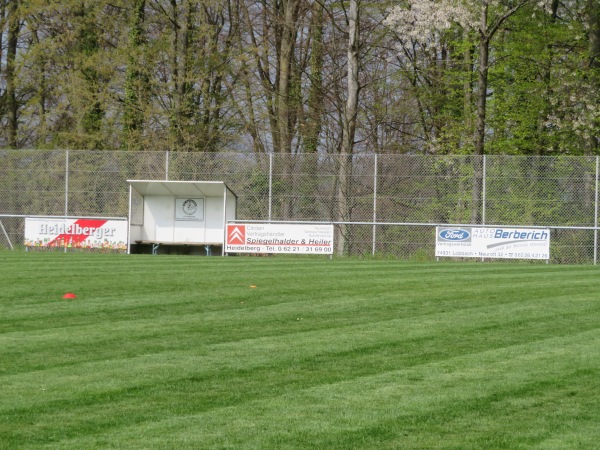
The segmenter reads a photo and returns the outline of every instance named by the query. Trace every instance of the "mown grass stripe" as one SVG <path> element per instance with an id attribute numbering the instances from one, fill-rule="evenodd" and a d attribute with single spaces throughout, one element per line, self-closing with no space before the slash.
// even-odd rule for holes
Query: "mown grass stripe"
<path id="1" fill-rule="evenodd" d="M 466 355 L 404 369 L 296 389 L 272 397 L 266 396 L 195 414 L 183 415 L 146 424 L 147 446 L 182 445 L 186 442 L 197 442 L 201 448 L 276 448 L 281 445 L 314 448 L 357 448 L 370 442 L 371 446 L 377 446 L 383 433 L 397 448 L 408 445 L 413 448 L 483 446 L 510 448 L 521 443 L 531 444 L 545 440 L 572 427 L 572 420 L 577 421 L 579 412 L 588 411 L 584 421 L 588 433 L 592 414 L 585 407 L 598 411 L 589 398 L 600 385 L 600 381 L 594 376 L 599 368 L 600 333 L 595 331 L 548 342 Z M 117 430 L 112 442 L 133 442 L 138 429 L 135 425 Z M 510 428 L 493 418 L 511 420 L 514 414 L 521 419 Z M 600 434 L 597 430 L 584 440 L 590 446 Z M 595 363 L 583 370 L 579 368 L 582 362 L 589 363 L 590 359 Z M 561 406 L 566 416 L 557 414 L 555 408 Z M 563 375 L 569 375 L 576 383 L 566 381 Z M 371 434 L 381 426 L 382 433 Z"/>
<path id="2" fill-rule="evenodd" d="M 599 436 L 589 425 L 600 416 L 596 403 L 600 310 L 598 269 L 590 266 L 552 266 L 537 264 L 408 263 L 404 262 L 295 258 L 206 258 L 0 253 L 0 415 L 0 448 L 187 448 L 515 448 L 560 446 L 561 442 L 584 446 Z M 59 298 L 66 289 L 79 293 L 76 302 Z M 527 411 L 537 413 L 530 426 L 525 419 Z"/>

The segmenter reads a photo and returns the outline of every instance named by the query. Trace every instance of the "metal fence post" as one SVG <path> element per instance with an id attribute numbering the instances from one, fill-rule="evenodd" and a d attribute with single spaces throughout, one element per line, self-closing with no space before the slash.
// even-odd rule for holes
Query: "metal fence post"
<path id="1" fill-rule="evenodd" d="M 598 206 L 599 196 L 599 156 L 596 156 L 596 161 L 595 184 L 595 206 L 594 211 L 595 215 L 594 220 L 594 265 L 598 264 L 597 263 L 598 241 L 598 212 L 599 204 Z"/>
<path id="2" fill-rule="evenodd" d="M 272 192 L 273 170 L 273 152 L 269 152 L 269 172 L 268 195 L 268 220 L 270 221 L 272 218 Z"/>
<path id="3" fill-rule="evenodd" d="M 482 226 L 485 226 L 486 220 L 486 168 L 487 162 L 486 155 L 483 155 L 482 168 L 482 183 L 481 206 L 481 218 Z M 486 260 L 483 256 L 481 259 L 482 262 Z"/>
<path id="4" fill-rule="evenodd" d="M 168 181 L 169 179 L 169 170 L 170 154 L 169 150 L 167 150 L 165 156 L 165 181 Z"/>
<path id="5" fill-rule="evenodd" d="M 482 210 L 482 225 L 486 225 L 486 170 L 487 162 L 486 155 L 483 155 L 483 161 L 482 184 L 482 202 L 481 206 Z"/>
<path id="6" fill-rule="evenodd" d="M 373 187 L 374 185 L 373 194 L 373 217 L 372 240 L 372 254 L 374 257 L 376 250 L 376 233 L 377 211 L 377 195 L 378 173 L 378 156 L 376 152 L 374 155 L 374 172 Z"/>
<path id="7" fill-rule="evenodd" d="M 11 250 L 14 250 L 14 248 L 9 236 L 1 220 L 0 221 L 0 228 L 2 231 L 6 239 Z"/>
<path id="8" fill-rule="evenodd" d="M 65 152 L 65 198 L 64 217 L 68 216 L 68 211 L 69 189 L 69 152 L 68 148 Z"/>
<path id="9" fill-rule="evenodd" d="M 69 192 L 69 151 L 68 148 L 65 152 L 65 208 L 64 213 L 65 219 L 68 215 L 68 210 L 69 204 L 68 206 Z M 67 247 L 65 245 L 64 249 L 64 253 L 68 252 L 67 251 Z"/>

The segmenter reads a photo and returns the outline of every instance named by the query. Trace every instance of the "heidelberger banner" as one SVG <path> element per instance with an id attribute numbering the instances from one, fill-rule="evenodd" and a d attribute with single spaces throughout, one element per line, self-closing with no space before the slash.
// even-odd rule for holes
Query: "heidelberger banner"
<path id="1" fill-rule="evenodd" d="M 126 220 L 90 219 L 83 218 L 77 219 L 54 218 L 50 217 L 40 218 L 25 218 L 25 246 L 30 247 L 92 248 L 127 250 L 127 235 L 128 229 Z"/>
<path id="2" fill-rule="evenodd" d="M 436 241 L 435 256 L 519 259 L 537 259 L 548 260 L 550 256 L 550 229 L 512 228 L 490 228 L 466 227 L 462 228 L 450 227 L 436 227 Z"/>

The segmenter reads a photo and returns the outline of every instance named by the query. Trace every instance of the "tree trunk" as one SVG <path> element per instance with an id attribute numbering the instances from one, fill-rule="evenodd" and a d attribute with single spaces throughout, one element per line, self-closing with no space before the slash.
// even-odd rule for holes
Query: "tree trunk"
<path id="1" fill-rule="evenodd" d="M 323 84 L 324 55 L 325 51 L 324 42 L 324 6 L 319 2 L 315 1 L 311 9 L 310 34 L 311 51 L 310 56 L 310 69 L 306 117 L 302 125 L 303 137 L 303 160 L 302 171 L 306 174 L 300 187 L 303 197 L 303 205 L 302 216 L 309 218 L 315 218 L 319 217 L 318 206 L 314 199 L 317 194 L 319 184 L 317 151 L 319 147 L 321 134 L 323 125 L 324 103 L 325 98 Z"/>
<path id="2" fill-rule="evenodd" d="M 17 148 L 18 118 L 18 105 L 16 97 L 16 73 L 15 64 L 19 31 L 18 0 L 13 0 L 9 2 L 8 13 L 8 30 L 6 64 L 6 97 L 8 121 L 8 148 Z"/>
<path id="3" fill-rule="evenodd" d="M 3 55 L 4 47 L 4 36 L 6 20 L 6 4 L 4 1 L 0 1 L 0 78 L 2 75 L 2 61 L 4 61 L 4 53 Z M 0 110 L 2 109 L 3 93 L 0 92 Z"/>
<path id="4" fill-rule="evenodd" d="M 487 11 L 488 7 L 485 3 L 482 7 L 481 26 L 479 44 L 479 59 L 478 78 L 477 101 L 476 135 L 475 138 L 475 155 L 484 155 L 486 115 L 488 75 L 489 53 L 489 47 L 490 41 L 486 31 L 487 23 Z"/>
<path id="5" fill-rule="evenodd" d="M 588 68 L 590 72 L 598 72 L 600 68 L 600 5 L 598 0 L 588 0 L 587 5 L 587 10 L 589 33 L 589 59 Z M 592 133 L 589 139 L 587 153 L 590 154 L 597 154 L 600 147 L 600 137 L 596 134 Z M 591 77 L 598 85 L 600 82 L 600 73 L 592 74 Z M 600 120 L 596 119 L 596 120 L 592 129 L 597 131 Z"/>
<path id="6" fill-rule="evenodd" d="M 283 3 L 281 37 L 278 53 L 278 64 L 277 97 L 276 101 L 277 107 L 277 131 L 279 135 L 279 152 L 288 154 L 291 153 L 291 126 L 290 122 L 291 106 L 291 89 L 293 52 L 296 39 L 296 27 L 298 0 L 288 0 Z"/>
<path id="7" fill-rule="evenodd" d="M 352 157 L 356 128 L 356 121 L 358 108 L 359 82 L 358 78 L 359 70 L 359 56 L 358 52 L 359 40 L 359 11 L 358 0 L 350 0 L 348 19 L 347 81 L 347 96 L 342 125 L 342 136 L 338 176 L 338 222 L 346 222 L 350 221 L 350 209 L 349 205 L 350 185 L 352 170 Z M 341 223 L 338 228 L 336 251 L 339 256 L 347 253 L 349 236 L 349 226 Z"/>
<path id="8" fill-rule="evenodd" d="M 38 61 L 39 73 L 37 77 L 38 82 L 36 87 L 38 108 L 39 126 L 39 130 L 36 139 L 38 146 L 44 146 L 47 137 L 46 110 L 46 95 L 47 91 L 46 72 L 46 58 L 43 53 L 39 56 Z M 37 27 L 33 22 L 31 34 L 36 45 L 40 45 L 40 41 Z"/>
<path id="9" fill-rule="evenodd" d="M 589 38 L 589 67 L 596 69 L 600 68 L 600 5 L 597 0 L 588 0 L 587 6 L 588 14 Z"/>
<path id="10" fill-rule="evenodd" d="M 310 85 L 308 97 L 308 109 L 307 116 L 304 148 L 306 153 L 313 153 L 317 151 L 322 124 L 323 104 L 324 97 L 323 86 L 323 76 L 322 76 L 324 60 L 324 8 L 319 2 L 315 2 L 312 9 L 311 26 L 311 38 L 312 48 L 310 64 Z"/>
<path id="11" fill-rule="evenodd" d="M 146 81 L 141 66 L 141 62 L 139 59 L 139 52 L 144 41 L 145 4 L 146 0 L 135 0 L 133 7 L 133 18 L 129 38 L 130 50 L 131 54 L 126 72 L 125 87 L 124 112 L 124 138 L 123 147 L 128 150 L 141 150 L 140 137 L 143 125 L 143 112 L 142 99 L 145 95 L 141 94 L 146 91 Z"/>
<path id="12" fill-rule="evenodd" d="M 281 213 L 284 220 L 292 217 L 292 206 L 291 195 L 294 190 L 294 179 L 292 175 L 293 160 L 291 156 L 292 150 L 292 132 L 295 114 L 294 103 L 292 92 L 294 88 L 293 84 L 295 80 L 293 69 L 294 48 L 296 43 L 297 19 L 299 0 L 286 0 L 282 3 L 280 37 L 277 47 L 277 81 L 276 118 L 277 128 L 275 132 L 278 136 L 277 140 L 279 147 L 274 150 L 281 154 L 282 180 L 283 189 L 281 203 L 282 208 Z"/>
<path id="13" fill-rule="evenodd" d="M 483 157 L 485 149 L 485 137 L 486 115 L 487 95 L 488 73 L 490 37 L 487 30 L 488 5 L 484 2 L 481 12 L 481 23 L 479 45 L 479 65 L 478 74 L 477 105 L 476 130 L 475 143 L 474 170 L 474 179 L 472 197 L 472 205 L 471 222 L 474 224 L 479 224 L 482 218 L 481 207 L 483 183 Z"/>
<path id="14" fill-rule="evenodd" d="M 79 52 L 80 64 L 79 69 L 85 81 L 85 96 L 87 104 L 83 105 L 83 111 L 79 124 L 79 130 L 83 140 L 87 142 L 86 147 L 90 149 L 98 149 L 103 147 L 105 143 L 100 134 L 105 111 L 99 97 L 102 81 L 97 66 L 93 61 L 100 49 L 99 34 L 94 13 L 83 1 L 76 10 L 75 16 L 79 23 L 77 46 Z"/>
<path id="15" fill-rule="evenodd" d="M 463 54 L 463 60 L 465 71 L 465 77 L 463 85 L 463 112 L 465 132 L 465 136 L 473 136 L 473 55 L 475 48 L 471 40 L 473 37 L 469 31 L 465 30 L 464 39 L 465 48 Z M 462 145 L 470 147 L 473 143 L 472 139 L 470 137 L 467 142 L 463 142 Z"/>
<path id="16" fill-rule="evenodd" d="M 180 12 L 178 0 L 171 0 L 171 7 L 173 16 L 172 21 L 172 49 L 171 62 L 173 78 L 173 103 L 171 115 L 171 133 L 173 137 L 172 146 L 172 150 L 191 150 L 185 147 L 189 122 L 189 103 L 187 97 L 189 93 L 189 81 L 187 80 L 188 70 L 190 21 L 191 7 L 188 0 L 184 1 Z"/>

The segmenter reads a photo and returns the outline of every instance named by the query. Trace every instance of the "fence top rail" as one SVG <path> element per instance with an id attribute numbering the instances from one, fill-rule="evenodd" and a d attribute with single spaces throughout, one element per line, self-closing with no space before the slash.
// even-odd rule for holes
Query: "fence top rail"
<path id="1" fill-rule="evenodd" d="M 119 217 L 97 216 L 79 215 L 75 216 L 71 215 L 50 215 L 14 214 L 4 214 L 0 213 L 0 218 L 47 218 L 70 219 L 86 219 L 109 220 L 128 220 L 127 217 Z"/>
<path id="2" fill-rule="evenodd" d="M 356 225 L 379 226 L 415 226 L 438 227 L 455 227 L 504 228 L 508 227 L 517 228 L 546 229 L 592 230 L 600 230 L 600 226 L 567 226 L 543 225 L 494 224 L 438 223 L 402 222 L 384 222 L 362 221 L 313 221 L 291 220 L 270 220 L 237 219 L 226 221 L 229 223 L 261 223 L 284 224 L 315 224 L 320 225 L 324 224 L 333 225 Z M 90 216 L 52 215 L 33 215 L 11 214 L 0 214 L 0 218 L 49 218 L 72 219 L 93 219 L 116 220 L 129 220 L 125 217 Z"/>
<path id="3" fill-rule="evenodd" d="M 312 224 L 321 225 L 325 224 L 330 225 L 357 225 L 380 226 L 415 226 L 438 227 L 457 227 L 500 228 L 508 228 L 553 229 L 584 230 L 600 230 L 600 226 L 566 226 L 544 225 L 492 224 L 470 224 L 440 223 L 406 222 L 388 222 L 366 221 L 313 221 L 291 220 L 256 220 L 237 219 L 226 221 L 229 223 L 255 223 L 278 224 Z"/>

